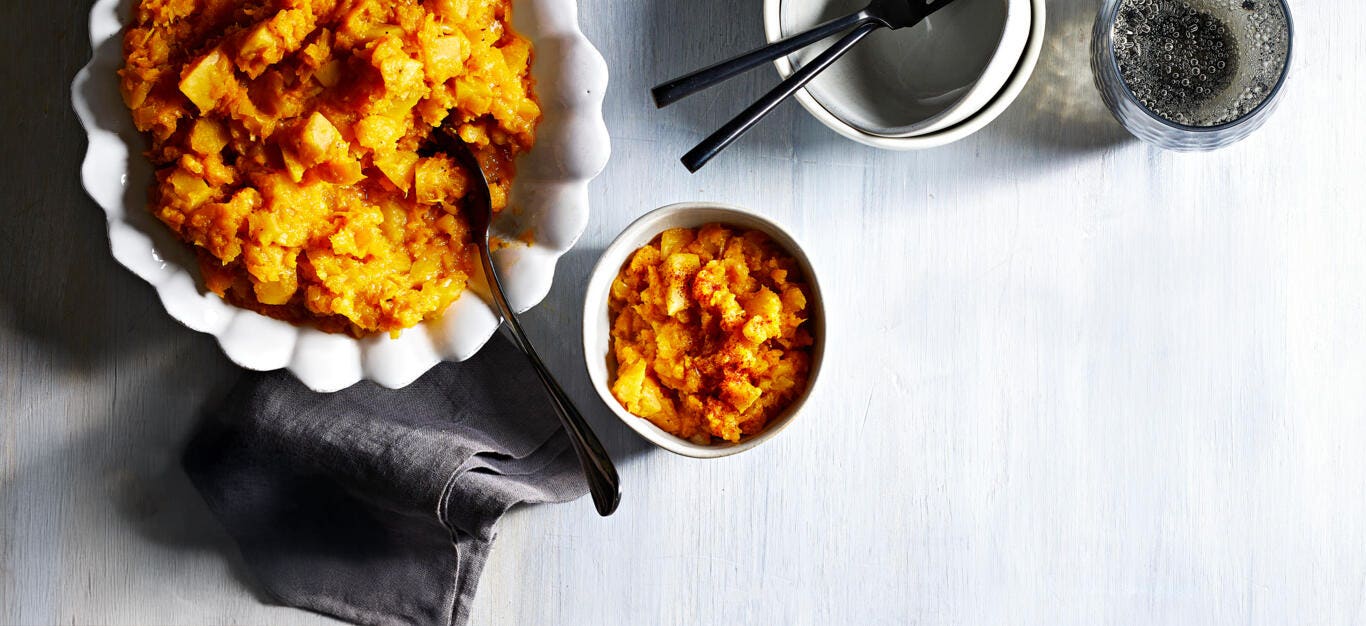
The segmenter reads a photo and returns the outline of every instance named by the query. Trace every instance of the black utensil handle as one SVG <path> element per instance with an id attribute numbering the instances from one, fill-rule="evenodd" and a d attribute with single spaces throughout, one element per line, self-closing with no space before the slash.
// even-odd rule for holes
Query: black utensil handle
<path id="1" fill-rule="evenodd" d="M 537 374 L 547 389 L 564 426 L 569 432 L 573 448 L 586 477 L 597 512 L 604 517 L 612 515 L 618 507 L 621 496 L 620 480 L 610 456 L 567 394 L 549 372 L 528 340 L 523 336 L 526 353 Z M 514 327 L 520 328 L 514 321 Z"/>
<path id="2" fill-rule="evenodd" d="M 610 456 L 584 418 L 541 360 L 507 301 L 489 255 L 482 254 L 483 266 L 488 280 L 497 283 L 490 285 L 493 298 L 517 345 L 528 359 L 549 395 L 556 413 L 569 436 L 576 455 L 585 474 L 595 506 L 599 514 L 604 517 L 611 515 L 618 507 L 621 495 L 620 480 Z"/>
<path id="3" fill-rule="evenodd" d="M 715 156 L 749 130 L 781 103 L 801 88 L 868 34 L 884 26 L 883 22 L 873 21 L 858 27 L 790 76 L 682 157 L 681 161 L 690 172 L 696 172 Z"/>
<path id="4" fill-rule="evenodd" d="M 658 85 L 651 90 L 656 106 L 660 109 L 697 92 L 725 81 L 744 72 L 808 46 L 825 38 L 853 27 L 862 25 L 874 19 L 866 9 L 819 25 L 808 30 L 777 41 L 728 60 L 720 62 Z"/>

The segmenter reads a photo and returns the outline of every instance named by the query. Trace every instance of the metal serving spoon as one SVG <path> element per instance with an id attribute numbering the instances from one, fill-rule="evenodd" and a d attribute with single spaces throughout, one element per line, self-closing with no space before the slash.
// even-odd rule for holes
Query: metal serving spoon
<path id="1" fill-rule="evenodd" d="M 661 84 L 651 90 L 657 107 L 661 108 L 754 68 L 851 28 L 851 31 L 687 153 L 680 161 L 694 173 L 756 124 L 781 103 L 810 81 L 870 33 L 881 28 L 898 29 L 915 26 L 926 17 L 956 0 L 872 0 L 864 9 L 764 46 L 729 60 L 715 64 Z"/>
<path id="2" fill-rule="evenodd" d="M 527 357 L 551 399 L 556 413 L 569 436 L 577 457 L 587 478 L 593 500 L 599 514 L 605 517 L 614 513 L 620 501 L 620 481 L 611 458 L 583 417 L 543 363 L 522 328 L 506 297 L 492 261 L 489 239 L 493 215 L 488 181 L 473 150 L 445 129 L 435 132 L 437 150 L 455 159 L 470 175 L 470 187 L 465 199 L 465 211 L 473 237 L 479 249 L 483 269 L 496 307 L 507 324 L 516 345 Z"/>

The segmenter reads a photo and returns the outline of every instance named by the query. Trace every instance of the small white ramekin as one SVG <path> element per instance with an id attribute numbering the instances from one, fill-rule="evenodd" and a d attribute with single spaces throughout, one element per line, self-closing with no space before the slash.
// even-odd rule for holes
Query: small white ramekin
<path id="1" fill-rule="evenodd" d="M 623 423 L 649 441 L 671 452 L 693 458 L 717 458 L 744 452 L 772 439 L 795 419 L 817 383 L 825 348 L 825 310 L 817 275 L 808 257 L 797 242 L 783 227 L 771 220 L 741 207 L 721 204 L 693 202 L 669 205 L 655 210 L 639 218 L 624 230 L 604 252 L 591 275 L 585 295 L 583 336 L 586 366 L 593 386 L 603 401 Z M 636 250 L 648 243 L 665 230 L 678 227 L 693 228 L 712 223 L 719 223 L 743 229 L 762 231 L 795 259 L 808 285 L 808 305 L 810 330 L 814 339 L 807 387 L 785 411 L 758 434 L 742 438 L 738 443 L 700 445 L 668 433 L 644 418 L 630 414 L 610 392 L 610 325 L 608 299 L 612 282 Z"/>

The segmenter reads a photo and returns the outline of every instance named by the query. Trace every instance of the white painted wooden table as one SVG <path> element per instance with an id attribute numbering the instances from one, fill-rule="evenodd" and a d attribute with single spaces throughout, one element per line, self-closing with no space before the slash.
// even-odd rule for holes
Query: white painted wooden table
<path id="1" fill-rule="evenodd" d="M 658 113 L 648 102 L 649 84 L 761 40 L 757 0 L 582 0 L 582 20 L 615 72 L 607 104 L 615 157 L 593 190 L 594 216 L 582 243 L 561 267 L 555 290 L 528 322 L 541 344 L 562 346 L 551 358 L 619 458 L 627 495 L 618 516 L 598 520 L 589 501 L 517 510 L 505 521 L 474 611 L 474 624 L 1358 624 L 1366 621 L 1366 135 L 1363 124 L 1366 4 L 1345 1 L 1295 2 L 1298 39 L 1292 80 L 1280 111 L 1249 141 L 1210 155 L 1166 154 L 1128 139 L 1102 108 L 1089 82 L 1085 50 L 1094 1 L 1051 1 L 1048 43 L 1033 81 L 1012 109 L 985 131 L 958 144 L 918 154 L 881 153 L 844 141 L 790 105 L 697 176 L 687 175 L 675 158 L 776 80 L 769 70 Z M 84 1 L 0 2 L 0 138 L 0 547 L 0 624 L 303 624 L 327 619 L 259 603 L 229 543 L 178 469 L 179 450 L 202 410 L 220 397 L 236 373 L 210 341 L 169 321 L 148 288 L 112 263 L 97 210 L 78 189 L 76 171 L 84 140 L 66 103 L 66 83 L 87 56 Z M 661 204 L 700 198 L 758 207 L 791 225 L 815 257 L 828 293 L 832 347 L 823 384 L 803 419 L 771 444 L 737 458 L 702 463 L 656 451 L 611 419 L 588 389 L 578 344 L 581 287 L 600 249 L 636 215 Z"/>

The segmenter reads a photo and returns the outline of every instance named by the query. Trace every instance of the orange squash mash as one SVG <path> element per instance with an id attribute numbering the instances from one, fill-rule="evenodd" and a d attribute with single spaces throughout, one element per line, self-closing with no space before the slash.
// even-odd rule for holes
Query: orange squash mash
<path id="1" fill-rule="evenodd" d="M 615 375 L 610 390 L 626 409 L 670 433 L 702 445 L 715 439 L 733 442 L 759 432 L 807 388 L 813 339 L 807 328 L 807 288 L 795 261 L 760 231 L 738 231 L 718 224 L 694 229 L 670 229 L 636 252 L 611 285 L 609 308 Z"/>
<path id="2" fill-rule="evenodd" d="M 478 253 L 458 206 L 468 184 L 467 174 L 450 158 L 428 151 L 431 135 L 444 125 L 475 147 L 491 183 L 495 211 L 505 208 L 516 155 L 531 148 L 541 112 L 533 96 L 530 43 L 510 28 L 510 0 L 136 0 L 133 23 L 125 35 L 121 89 L 138 129 L 145 133 L 157 177 L 150 194 L 151 212 L 197 251 L 206 286 L 234 304 L 286 320 L 359 336 L 373 331 L 397 332 L 443 312 L 463 292 Z"/>

